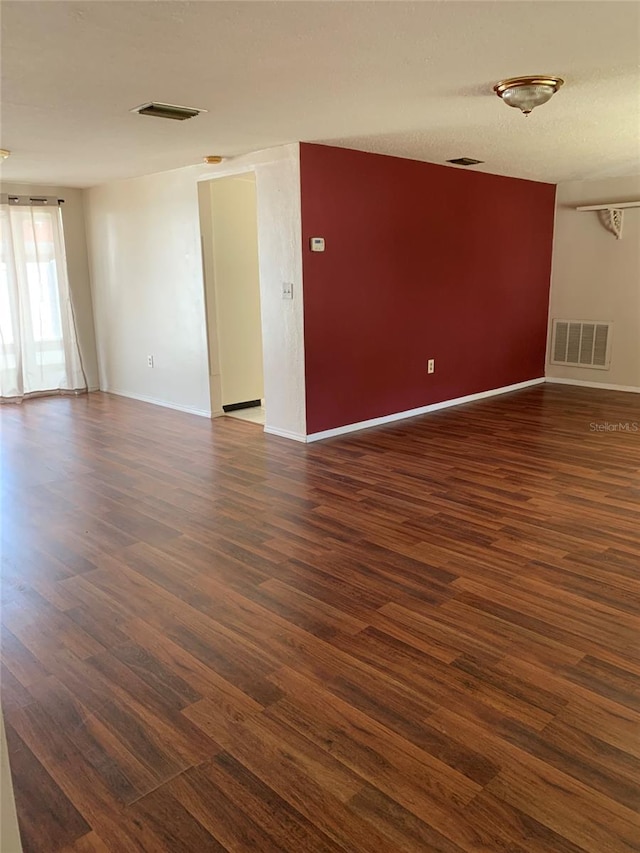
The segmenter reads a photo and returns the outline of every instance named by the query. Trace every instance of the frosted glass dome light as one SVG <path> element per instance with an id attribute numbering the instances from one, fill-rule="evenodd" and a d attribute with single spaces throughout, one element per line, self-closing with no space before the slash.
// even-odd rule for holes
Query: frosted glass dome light
<path id="1" fill-rule="evenodd" d="M 493 91 L 509 106 L 520 109 L 526 117 L 534 108 L 547 102 L 564 83 L 561 78 L 544 75 L 511 78 L 501 81 L 494 86 Z"/>

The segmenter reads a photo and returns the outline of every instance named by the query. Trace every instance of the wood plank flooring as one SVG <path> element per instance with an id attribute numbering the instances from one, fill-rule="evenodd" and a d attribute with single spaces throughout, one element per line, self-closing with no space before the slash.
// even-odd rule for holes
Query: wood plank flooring
<path id="1" fill-rule="evenodd" d="M 206 851 L 501 853 L 624 853 L 639 850 L 640 678 L 639 636 L 640 512 L 640 409 L 638 395 L 542 385 L 525 391 L 308 446 L 268 436 L 253 424 L 227 418 L 211 421 L 99 393 L 82 398 L 50 398 L 2 408 L 2 700 L 24 849 L 28 853 L 199 853 Z"/>

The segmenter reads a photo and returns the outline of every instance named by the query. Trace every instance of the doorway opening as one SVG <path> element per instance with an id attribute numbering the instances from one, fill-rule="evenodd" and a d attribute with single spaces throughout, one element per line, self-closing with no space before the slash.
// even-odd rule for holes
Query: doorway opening
<path id="1" fill-rule="evenodd" d="M 256 189 L 255 173 L 248 172 L 201 182 L 198 186 L 202 242 L 209 360 L 209 371 L 212 417 L 223 415 L 265 425 L 262 330 L 258 252 Z"/>

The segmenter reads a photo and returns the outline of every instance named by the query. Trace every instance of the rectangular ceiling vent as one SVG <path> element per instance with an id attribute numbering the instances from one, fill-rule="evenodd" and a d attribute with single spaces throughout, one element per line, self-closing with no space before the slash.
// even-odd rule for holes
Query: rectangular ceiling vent
<path id="1" fill-rule="evenodd" d="M 138 106 L 130 111 L 141 115 L 152 116 L 160 118 L 182 121 L 192 118 L 207 111 L 205 110 L 155 102 L 151 102 Z"/>
<path id="2" fill-rule="evenodd" d="M 482 161 L 468 157 L 461 157 L 453 159 L 447 160 L 446 162 L 457 165 L 467 166 L 476 165 L 484 163 L 484 161 Z"/>
<path id="3" fill-rule="evenodd" d="M 550 363 L 555 364 L 562 364 L 580 367 L 603 369 L 609 369 L 611 341 L 612 335 L 612 324 L 607 322 L 554 320 L 553 326 Z"/>

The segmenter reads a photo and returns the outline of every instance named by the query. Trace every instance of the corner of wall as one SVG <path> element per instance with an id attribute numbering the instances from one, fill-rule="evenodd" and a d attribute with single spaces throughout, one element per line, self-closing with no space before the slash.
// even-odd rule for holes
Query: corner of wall
<path id="1" fill-rule="evenodd" d="M 561 183 L 557 186 L 545 374 L 549 381 L 614 389 L 634 389 L 640 385 L 640 207 L 625 210 L 622 239 L 618 240 L 602 226 L 596 211 L 577 211 L 579 205 L 640 200 L 640 176 L 633 177 Z M 610 367 L 605 370 L 549 363 L 553 319 L 613 322 L 613 333 Z"/>

